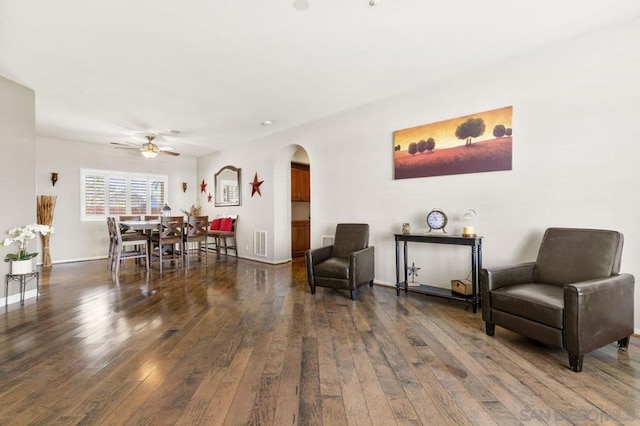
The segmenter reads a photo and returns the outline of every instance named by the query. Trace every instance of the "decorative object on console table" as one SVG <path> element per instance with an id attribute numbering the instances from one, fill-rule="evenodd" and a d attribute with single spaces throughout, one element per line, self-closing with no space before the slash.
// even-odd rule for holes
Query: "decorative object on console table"
<path id="1" fill-rule="evenodd" d="M 5 257 L 5 262 L 12 262 L 12 271 L 14 270 L 13 262 L 18 261 L 27 261 L 31 267 L 29 273 L 33 271 L 33 264 L 32 259 L 38 255 L 38 252 L 30 253 L 28 251 L 28 241 L 36 236 L 37 233 L 44 234 L 50 234 L 54 232 L 53 227 L 37 224 L 34 223 L 23 227 L 19 227 L 11 229 L 7 232 L 9 237 L 4 239 L 2 245 L 7 246 L 16 243 L 19 247 L 18 254 L 7 254 Z M 23 268 L 29 266 L 21 262 L 16 268 Z M 18 274 L 22 272 L 12 272 Z"/>
<path id="2" fill-rule="evenodd" d="M 48 195 L 37 196 L 37 212 L 38 224 L 51 227 L 52 225 L 55 207 L 57 196 Z M 52 265 L 49 242 L 51 233 L 40 233 L 43 250 L 43 260 L 42 264 L 43 268 L 50 268 Z"/>
<path id="3" fill-rule="evenodd" d="M 474 227 L 477 216 L 476 210 L 472 209 L 468 209 L 466 213 L 464 213 L 462 217 L 463 222 L 463 226 L 462 237 L 476 237 L 475 229 Z"/>
<path id="4" fill-rule="evenodd" d="M 428 214 L 426 220 L 428 227 L 429 225 L 429 230 L 426 232 L 431 232 L 431 230 L 442 230 L 444 234 L 446 232 L 445 228 L 448 222 L 448 218 L 446 214 L 440 209 L 432 209 Z"/>
<path id="5" fill-rule="evenodd" d="M 469 279 L 456 280 L 451 280 L 451 287 L 453 292 L 464 295 L 472 295 L 473 291 L 472 283 Z"/>
<path id="6" fill-rule="evenodd" d="M 410 224 L 408 223 L 403 223 L 401 228 L 402 234 L 410 234 Z"/>
<path id="7" fill-rule="evenodd" d="M 406 284 L 410 287 L 417 287 L 421 286 L 419 282 L 415 282 L 415 276 L 416 278 L 418 276 L 417 272 L 421 269 L 420 267 L 416 267 L 414 262 L 413 261 L 411 267 L 407 268 L 407 272 L 410 277 L 411 275 L 411 281 Z"/>

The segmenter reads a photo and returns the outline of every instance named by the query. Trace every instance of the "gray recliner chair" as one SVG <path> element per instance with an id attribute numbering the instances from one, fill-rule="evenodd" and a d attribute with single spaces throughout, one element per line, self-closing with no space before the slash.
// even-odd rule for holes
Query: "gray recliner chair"
<path id="1" fill-rule="evenodd" d="M 571 370 L 581 372 L 584 354 L 617 340 L 620 350 L 626 350 L 634 330 L 634 277 L 629 274 L 619 274 L 624 235 L 614 231 L 589 229 L 549 228 L 545 232 L 536 261 L 515 266 L 482 270 L 481 278 L 483 319 L 485 323 L 487 335 L 493 336 L 497 325 L 552 346 L 563 348 L 567 351 Z"/>
<path id="2" fill-rule="evenodd" d="M 368 283 L 372 288 L 374 276 L 374 246 L 368 246 L 369 238 L 369 224 L 337 224 L 333 245 L 305 251 L 308 282 L 312 294 L 316 294 L 316 286 L 350 290 L 352 299 L 355 300 L 357 296 L 357 289 Z"/>

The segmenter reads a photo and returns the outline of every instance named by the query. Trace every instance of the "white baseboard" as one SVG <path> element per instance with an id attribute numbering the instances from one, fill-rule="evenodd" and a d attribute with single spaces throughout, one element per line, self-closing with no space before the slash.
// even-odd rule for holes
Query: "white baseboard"
<path id="1" fill-rule="evenodd" d="M 16 303 L 20 301 L 20 294 L 19 292 L 8 296 L 8 303 L 10 305 Z M 33 290 L 27 290 L 25 293 L 25 301 L 29 300 L 27 299 L 35 298 L 37 295 L 36 289 L 31 289 Z M 0 305 L 4 305 L 7 301 L 7 297 L 4 297 L 0 298 Z"/>

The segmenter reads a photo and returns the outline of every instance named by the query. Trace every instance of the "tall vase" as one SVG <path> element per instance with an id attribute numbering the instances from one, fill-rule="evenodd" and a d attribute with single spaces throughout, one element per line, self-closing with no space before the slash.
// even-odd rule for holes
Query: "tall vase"
<path id="1" fill-rule="evenodd" d="M 45 268 L 51 267 L 52 265 L 49 246 L 50 235 L 48 234 L 46 235 L 41 235 L 42 246 L 43 260 L 42 266 Z"/>
<path id="2" fill-rule="evenodd" d="M 33 262 L 31 258 L 27 260 L 15 260 L 11 261 L 11 274 L 25 274 L 33 272 Z"/>
<path id="3" fill-rule="evenodd" d="M 37 196 L 37 215 L 39 224 L 51 226 L 52 224 L 56 200 L 57 196 L 45 195 Z M 40 234 L 43 248 L 43 262 L 42 264 L 43 268 L 50 268 L 52 265 L 49 246 L 50 234 L 44 235 Z"/>

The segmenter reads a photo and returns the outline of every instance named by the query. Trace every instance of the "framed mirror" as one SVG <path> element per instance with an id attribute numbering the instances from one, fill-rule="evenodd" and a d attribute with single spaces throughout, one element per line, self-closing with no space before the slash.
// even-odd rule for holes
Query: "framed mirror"
<path id="1" fill-rule="evenodd" d="M 215 194 L 215 207 L 228 206 L 237 206 L 241 205 L 241 195 L 240 191 L 241 185 L 241 176 L 240 169 L 230 165 L 228 165 L 220 169 L 214 176 Z"/>

